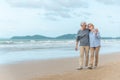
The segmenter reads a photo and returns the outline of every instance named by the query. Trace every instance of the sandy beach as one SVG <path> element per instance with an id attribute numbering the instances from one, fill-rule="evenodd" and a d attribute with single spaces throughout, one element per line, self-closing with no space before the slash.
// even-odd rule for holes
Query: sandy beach
<path id="1" fill-rule="evenodd" d="M 87 69 L 81 70 L 76 70 L 78 66 L 79 68 L 79 63 L 78 61 L 79 57 L 69 58 L 55 59 L 47 60 L 43 60 L 25 61 L 12 64 L 10 64 L 0 65 L 0 80 L 114 80 L 120 80 L 120 54 L 119 52 L 115 52 L 115 53 L 106 54 L 104 55 L 100 55 L 99 64 L 99 66 L 95 69 L 91 70 Z"/>

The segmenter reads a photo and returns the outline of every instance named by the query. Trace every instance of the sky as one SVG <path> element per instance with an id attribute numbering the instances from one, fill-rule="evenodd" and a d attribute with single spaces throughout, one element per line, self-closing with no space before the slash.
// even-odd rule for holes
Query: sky
<path id="1" fill-rule="evenodd" d="M 80 23 L 85 21 L 88 23 L 93 23 L 95 26 L 95 28 L 98 28 L 100 32 L 101 36 L 106 37 L 116 37 L 120 36 L 120 0 L 76 0 L 0 0 L 0 38 L 6 38 L 14 36 L 34 35 L 38 34 L 47 36 L 54 37 L 64 34 L 72 34 L 77 33 L 80 27 Z"/>

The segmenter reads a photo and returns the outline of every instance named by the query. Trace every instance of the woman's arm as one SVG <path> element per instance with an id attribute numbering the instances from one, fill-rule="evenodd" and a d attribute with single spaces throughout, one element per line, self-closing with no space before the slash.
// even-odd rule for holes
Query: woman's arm
<path id="1" fill-rule="evenodd" d="M 96 37 L 100 39 L 101 37 L 99 32 L 97 32 Z"/>
<path id="2" fill-rule="evenodd" d="M 98 29 L 95 29 L 95 33 L 96 37 L 100 39 L 101 35 L 100 37 L 100 33 Z"/>

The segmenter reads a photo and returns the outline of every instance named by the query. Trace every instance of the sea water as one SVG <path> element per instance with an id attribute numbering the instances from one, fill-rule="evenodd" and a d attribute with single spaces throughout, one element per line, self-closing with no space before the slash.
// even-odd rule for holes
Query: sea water
<path id="1" fill-rule="evenodd" d="M 7 39 L 9 40 L 5 39 L 7 40 L 0 40 L 0 64 L 4 64 L 15 63 L 22 61 L 37 60 L 39 60 L 54 59 L 61 58 L 74 57 L 79 56 L 79 51 L 75 51 L 75 40 L 13 40 Z M 114 52 L 120 52 L 120 40 L 118 39 L 110 39 L 108 40 L 101 40 L 101 45 L 100 54 L 108 54 Z"/>

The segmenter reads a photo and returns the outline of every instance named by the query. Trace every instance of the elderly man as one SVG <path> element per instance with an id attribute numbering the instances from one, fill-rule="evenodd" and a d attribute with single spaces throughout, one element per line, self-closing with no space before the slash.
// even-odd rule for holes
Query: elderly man
<path id="1" fill-rule="evenodd" d="M 87 27 L 87 24 L 84 22 L 82 22 L 80 26 L 81 26 L 79 32 L 78 30 L 76 41 L 76 45 L 75 50 L 78 50 L 78 45 L 80 42 L 80 61 L 79 59 L 80 63 L 80 67 L 77 69 L 79 70 L 83 69 L 84 63 L 86 68 L 87 66 L 88 68 L 89 54 L 89 44 L 90 46 L 89 39 L 89 29 L 85 28 Z M 85 64 L 84 61 L 84 59 L 85 60 Z M 85 55 L 85 59 L 84 58 Z"/>

